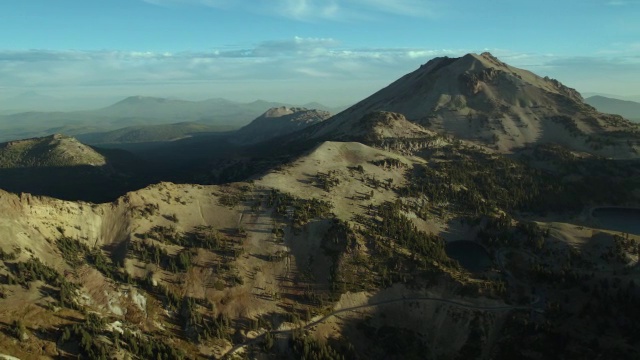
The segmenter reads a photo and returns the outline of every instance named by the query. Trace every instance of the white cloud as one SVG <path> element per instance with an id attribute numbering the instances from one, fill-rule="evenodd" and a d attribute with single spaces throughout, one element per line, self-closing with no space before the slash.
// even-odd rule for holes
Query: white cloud
<path id="1" fill-rule="evenodd" d="M 613 6 L 619 6 L 636 5 L 640 4 L 640 1 L 636 0 L 608 0 L 610 1 L 606 1 L 606 5 Z"/>
<path id="2" fill-rule="evenodd" d="M 332 75 L 331 73 L 321 71 L 317 69 L 309 67 L 305 67 L 301 68 L 295 69 L 295 71 L 303 75 L 311 77 L 325 78 L 329 78 L 333 76 Z"/>
<path id="3" fill-rule="evenodd" d="M 432 1 L 418 0 L 404 0 L 400 1 L 378 0 L 350 0 L 355 4 L 368 8 L 374 9 L 377 11 L 407 16 L 416 17 L 435 16 L 435 9 L 436 5 Z"/>
<path id="4" fill-rule="evenodd" d="M 329 38 L 308 38 L 294 37 L 293 39 L 281 41 L 269 41 L 261 43 L 252 51 L 255 56 L 262 56 L 297 55 L 309 57 L 325 54 L 332 48 L 339 44 L 336 40 Z"/>
<path id="5" fill-rule="evenodd" d="M 337 19 L 343 16 L 345 9 L 338 5 L 338 2 L 334 0 L 272 0 L 264 1 L 261 2 L 267 4 L 262 11 L 268 12 L 270 8 L 279 16 L 300 20 L 319 19 Z"/>
<path id="6" fill-rule="evenodd" d="M 0 76 L 6 89 L 16 91 L 48 89 L 54 93 L 60 90 L 90 92 L 105 92 L 118 90 L 120 95 L 151 94 L 163 91 L 166 96 L 191 96 L 198 94 L 227 97 L 230 92 L 241 96 L 283 101 L 306 93 L 304 100 L 323 100 L 335 103 L 354 101 L 375 91 L 437 56 L 459 56 L 467 52 L 490 51 L 504 62 L 534 71 L 542 76 L 548 75 L 582 91 L 595 91 L 622 94 L 635 94 L 640 80 L 640 58 L 633 54 L 612 54 L 583 57 L 566 57 L 549 54 L 523 53 L 500 49 L 358 48 L 347 48 L 336 39 L 317 37 L 306 38 L 296 37 L 289 39 L 264 42 L 245 48 L 229 48 L 200 52 L 96 51 L 54 51 L 48 50 L 0 51 Z M 277 100 L 273 88 L 281 89 Z"/>
<path id="7" fill-rule="evenodd" d="M 344 48 L 336 39 L 317 37 L 306 38 L 296 37 L 290 39 L 263 42 L 249 48 L 227 48 L 201 52 L 96 51 L 54 51 L 50 50 L 0 51 L 0 76 L 3 80 L 3 84 L 16 92 L 47 89 L 56 93 L 64 88 L 72 92 L 82 88 L 82 92 L 108 92 L 107 89 L 117 89 L 122 96 L 142 93 L 154 94 L 161 89 L 167 95 L 192 97 L 195 93 L 205 93 L 204 89 L 223 92 L 213 96 L 227 97 L 229 92 L 263 98 L 274 99 L 272 88 L 281 88 L 280 101 L 286 100 L 286 96 L 308 96 L 304 100 L 322 100 L 340 104 L 357 99 L 387 84 L 404 73 L 412 70 L 436 55 L 452 55 L 452 51 L 390 48 L 384 49 L 362 49 Z M 346 94 L 340 94 L 345 89 L 352 89 Z"/>
<path id="8" fill-rule="evenodd" d="M 168 7 L 177 6 L 204 6 L 222 8 L 227 7 L 233 4 L 233 0 L 142 0 L 142 1 L 153 5 L 160 6 Z"/>
<path id="9" fill-rule="evenodd" d="M 598 54 L 604 56 L 637 56 L 640 52 L 640 42 L 615 42 L 606 48 L 599 51 Z"/>
<path id="10" fill-rule="evenodd" d="M 432 1 L 422 0 L 292 0 L 248 0 L 244 1 L 222 0 L 140 0 L 153 5 L 168 7 L 185 6 L 204 6 L 218 8 L 226 8 L 258 13 L 304 21 L 328 20 L 339 21 L 362 19 L 372 19 L 381 14 L 393 14 L 414 17 L 429 17 L 434 15 L 435 6 Z"/>

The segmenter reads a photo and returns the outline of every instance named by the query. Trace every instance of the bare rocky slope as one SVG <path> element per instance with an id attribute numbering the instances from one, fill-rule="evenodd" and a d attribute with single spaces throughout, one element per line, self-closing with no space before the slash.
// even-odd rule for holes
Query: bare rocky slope
<path id="1" fill-rule="evenodd" d="M 534 207 L 541 201 L 563 204 L 574 196 L 564 182 L 454 140 L 441 138 L 426 145 L 414 156 L 351 142 L 324 142 L 305 154 L 253 181 L 216 186 L 157 184 L 122 196 L 112 203 L 95 204 L 0 192 L 0 352 L 23 359 L 78 356 L 98 359 L 104 354 L 118 358 L 164 358 L 280 356 L 298 358 L 315 354 L 321 358 L 452 358 L 549 358 L 555 353 L 574 354 L 566 358 L 583 358 L 591 354 L 616 354 L 617 358 L 638 358 L 637 339 L 631 336 L 635 323 L 622 328 L 605 325 L 612 317 L 596 310 L 604 306 L 631 318 L 637 311 L 626 303 L 638 295 L 601 286 L 616 271 L 618 289 L 627 288 L 639 269 L 630 267 L 637 259 L 638 236 L 621 237 L 617 232 L 603 231 L 589 214 L 577 218 L 537 217 L 538 221 L 510 218 L 513 209 Z M 445 255 L 445 243 L 467 238 L 483 245 L 495 260 L 487 271 L 472 274 Z M 382 112 L 364 123 L 404 122 L 401 116 Z M 606 336 L 597 351 L 592 350 L 591 337 L 597 323 Z M 590 305 L 583 293 L 585 287 L 599 292 L 597 305 Z M 583 194 L 590 202 L 600 201 L 592 194 Z M 607 187 L 621 191 L 625 183 Z"/>
<path id="2" fill-rule="evenodd" d="M 402 114 L 410 121 L 440 134 L 450 135 L 484 144 L 504 152 L 508 152 L 531 145 L 551 143 L 560 144 L 578 151 L 586 151 L 605 156 L 622 158 L 635 157 L 639 139 L 637 126 L 618 116 L 602 114 L 583 102 L 581 95 L 576 91 L 563 85 L 557 80 L 540 77 L 528 71 L 509 66 L 488 53 L 478 54 L 468 54 L 459 58 L 436 58 L 325 122 L 309 129 L 302 137 L 328 139 L 339 137 L 366 115 L 375 111 L 387 111 Z"/>
<path id="3" fill-rule="evenodd" d="M 386 304 L 385 312 L 406 314 L 403 297 L 459 299 L 464 306 L 500 308 L 505 304 L 499 299 L 462 297 L 441 286 L 425 291 L 400 285 L 378 291 L 368 269 L 353 270 L 351 257 L 368 255 L 364 239 L 357 239 L 343 259 L 342 250 L 328 248 L 328 236 L 339 236 L 340 222 L 350 220 L 354 214 L 367 214 L 368 204 L 377 206 L 395 198 L 393 187 L 371 188 L 372 179 L 391 179 L 387 184 L 404 185 L 402 169 L 424 161 L 355 143 L 327 142 L 284 169 L 270 174 L 254 182 L 217 186 L 181 185 L 162 183 L 125 195 L 113 203 L 93 204 L 1 192 L 0 253 L 0 315 L 7 323 L 0 323 L 0 352 L 27 360 L 33 352 L 44 357 L 81 355 L 92 359 L 103 350 L 118 357 L 147 358 L 144 347 L 152 343 L 164 346 L 151 351 L 171 358 L 236 355 L 250 351 L 252 340 L 264 338 L 266 328 L 284 330 L 276 350 L 287 352 L 287 332 L 335 310 L 364 306 L 363 313 L 372 315 L 381 327 L 406 328 L 409 333 L 439 330 L 419 340 L 429 345 L 429 353 L 438 356 L 456 353 L 465 342 L 472 325 L 468 317 L 460 324 L 456 319 L 466 313 L 455 306 L 427 301 L 411 308 L 410 313 L 430 319 L 435 325 L 422 322 L 400 324 L 378 314 L 377 303 Z M 325 336 L 337 339 L 343 331 L 354 331 L 361 317 L 347 311 L 341 319 L 331 317 L 321 322 L 316 335 L 303 336 L 317 347 Z M 351 293 L 333 292 L 337 266 L 346 267 L 344 281 Z M 505 314 L 483 316 L 480 327 L 493 330 Z M 59 275 L 48 285 L 40 279 L 50 268 Z M 361 352 L 369 341 L 353 339 Z M 65 287 L 73 288 L 72 295 L 62 295 Z M 359 272 L 367 280 L 351 278 Z M 446 337 L 456 340 L 437 345 Z M 337 183 L 324 188 L 325 180 Z M 191 311 L 184 308 L 192 300 Z"/>
<path id="4" fill-rule="evenodd" d="M 232 138 L 233 142 L 241 144 L 253 144 L 265 141 L 280 136 L 286 135 L 324 121 L 332 115 L 329 112 L 320 110 L 292 107 L 281 106 L 270 109 L 247 125 L 237 131 Z"/>
<path id="5" fill-rule="evenodd" d="M 334 140 L 346 141 L 353 140 L 360 140 L 366 143 L 374 143 L 392 139 L 415 139 L 428 137 L 432 137 L 437 134 L 428 130 L 417 124 L 408 121 L 403 114 L 384 111 L 374 111 L 363 116 L 356 121 L 352 121 L 341 124 L 337 129 Z"/>

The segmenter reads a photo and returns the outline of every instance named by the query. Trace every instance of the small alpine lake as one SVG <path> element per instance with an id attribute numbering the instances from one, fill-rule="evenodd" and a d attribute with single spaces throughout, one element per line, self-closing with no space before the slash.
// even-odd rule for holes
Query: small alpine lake
<path id="1" fill-rule="evenodd" d="M 466 270 L 473 272 L 481 272 L 485 271 L 491 267 L 492 263 L 490 256 L 483 246 L 473 241 L 464 240 L 448 242 L 445 246 L 445 253 L 451 258 L 458 261 Z"/>
<path id="2" fill-rule="evenodd" d="M 601 228 L 609 230 L 623 232 L 631 234 L 640 235 L 640 209 L 636 208 L 610 207 L 601 207 L 593 210 L 591 214 Z"/>

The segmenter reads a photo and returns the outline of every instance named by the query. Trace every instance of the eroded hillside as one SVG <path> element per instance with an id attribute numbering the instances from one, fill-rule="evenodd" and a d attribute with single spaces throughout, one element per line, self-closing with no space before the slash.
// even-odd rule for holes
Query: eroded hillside
<path id="1" fill-rule="evenodd" d="M 555 163 L 554 171 L 573 175 L 567 183 L 520 162 L 444 138 L 426 143 L 412 156 L 352 143 L 329 142 L 254 181 L 217 186 L 157 184 L 104 204 L 69 202 L 36 196 L 2 193 L 0 300 L 0 349 L 19 358 L 74 356 L 97 358 L 105 354 L 119 358 L 259 356 L 374 358 L 445 358 L 480 354 L 481 358 L 513 358 L 526 349 L 531 358 L 551 356 L 555 351 L 569 351 L 578 358 L 592 354 L 618 354 L 619 359 L 637 356 L 633 323 L 614 328 L 604 307 L 632 319 L 636 311 L 627 304 L 638 296 L 632 281 L 638 272 L 638 236 L 599 229 L 599 220 L 580 210 L 605 202 L 598 192 L 586 193 L 580 186 L 616 187 L 621 196 L 606 198 L 628 207 L 639 201 L 628 196 L 638 169 L 605 161 L 585 169 L 582 160 L 552 149 L 541 149 L 528 160 Z M 447 255 L 447 244 L 463 239 L 474 240 L 488 255 L 490 265 L 480 272 L 468 270 Z M 598 331 L 580 313 L 597 318 L 604 335 L 596 350 L 584 334 Z M 606 168 L 609 175 L 602 184 L 587 176 L 594 170 Z M 566 340 L 561 344 L 554 340 L 559 335 Z"/>

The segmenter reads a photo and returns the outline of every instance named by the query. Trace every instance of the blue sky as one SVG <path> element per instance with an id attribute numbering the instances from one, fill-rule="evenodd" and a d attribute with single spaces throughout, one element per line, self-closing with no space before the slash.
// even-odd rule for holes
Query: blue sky
<path id="1" fill-rule="evenodd" d="M 129 0 L 3 0 L 0 6 L 0 99 L 29 90 L 60 97 L 151 95 L 200 99 L 218 97 L 247 101 L 261 99 L 299 103 L 314 100 L 333 105 L 355 102 L 436 56 L 458 56 L 468 52 L 489 51 L 507 63 L 555 78 L 580 91 L 640 97 L 640 0 L 565 0 L 559 1 L 473 0 Z"/>

